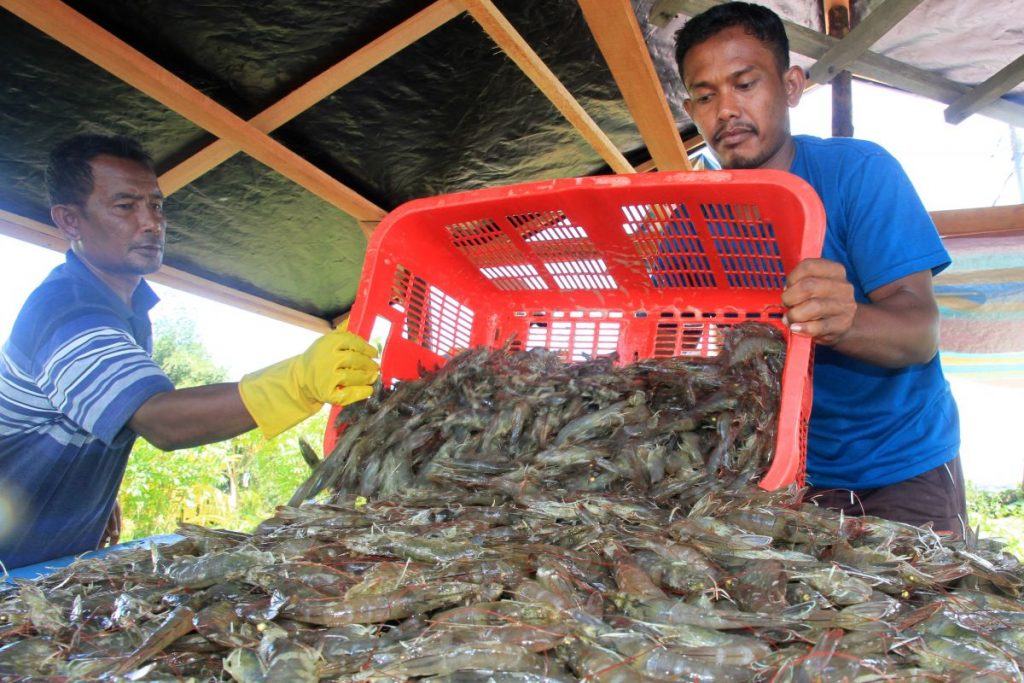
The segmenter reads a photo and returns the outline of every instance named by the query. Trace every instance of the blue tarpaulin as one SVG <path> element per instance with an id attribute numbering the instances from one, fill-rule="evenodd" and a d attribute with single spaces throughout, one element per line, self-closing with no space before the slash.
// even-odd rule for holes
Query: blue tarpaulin
<path id="1" fill-rule="evenodd" d="M 10 570 L 7 574 L 7 580 L 18 579 L 34 580 L 50 574 L 59 569 L 69 565 L 76 560 L 101 557 L 111 553 L 132 549 L 147 548 L 154 544 L 161 545 L 173 543 L 181 540 L 185 537 L 175 534 L 169 534 L 148 537 L 77 555 L 68 556 Z"/>

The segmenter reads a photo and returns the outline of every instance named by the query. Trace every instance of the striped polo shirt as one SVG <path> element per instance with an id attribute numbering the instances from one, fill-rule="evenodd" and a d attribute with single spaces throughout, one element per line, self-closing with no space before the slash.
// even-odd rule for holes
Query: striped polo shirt
<path id="1" fill-rule="evenodd" d="M 23 305 L 9 338 L 0 351 L 0 560 L 8 569 L 95 549 L 111 512 L 136 434 L 126 424 L 145 401 L 157 393 L 173 390 L 173 384 L 151 359 L 152 339 L 149 311 L 159 299 L 144 280 L 136 287 L 129 307 L 69 250 L 65 263 L 54 269 Z"/>

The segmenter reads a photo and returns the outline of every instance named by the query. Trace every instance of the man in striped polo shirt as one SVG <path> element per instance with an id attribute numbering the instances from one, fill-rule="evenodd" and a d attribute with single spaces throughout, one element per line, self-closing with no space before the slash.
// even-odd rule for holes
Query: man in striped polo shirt
<path id="1" fill-rule="evenodd" d="M 378 374 L 374 348 L 342 328 L 321 337 L 305 353 L 243 377 L 242 381 L 177 390 L 151 358 L 152 338 L 149 311 L 159 299 L 142 278 L 162 265 L 166 224 L 161 193 L 150 156 L 130 138 L 84 135 L 67 140 L 52 151 L 46 175 L 53 221 L 72 245 L 65 263 L 57 267 L 27 299 L 0 354 L 0 561 L 8 569 L 97 548 L 103 538 L 117 542 L 115 502 L 130 450 L 138 434 L 165 451 L 224 440 L 258 426 L 270 438 L 318 411 L 325 401 L 341 405 L 368 397 Z"/>

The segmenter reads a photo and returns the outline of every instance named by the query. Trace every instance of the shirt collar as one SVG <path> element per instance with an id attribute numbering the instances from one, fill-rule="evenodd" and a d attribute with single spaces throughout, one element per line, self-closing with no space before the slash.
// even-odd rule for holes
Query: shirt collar
<path id="1" fill-rule="evenodd" d="M 143 278 L 132 294 L 131 308 L 125 303 L 111 288 L 90 270 L 72 250 L 67 250 L 66 255 L 66 263 L 67 271 L 72 278 L 88 284 L 99 291 L 108 301 L 110 306 L 127 320 L 138 313 L 146 314 L 159 302 L 159 298 Z"/>

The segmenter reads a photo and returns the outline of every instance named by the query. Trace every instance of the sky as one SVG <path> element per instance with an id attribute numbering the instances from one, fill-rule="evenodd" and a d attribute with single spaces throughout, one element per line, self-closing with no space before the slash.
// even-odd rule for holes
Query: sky
<path id="1" fill-rule="evenodd" d="M 892 89 L 853 81 L 854 137 L 878 142 L 900 161 L 929 211 L 1006 205 L 1024 203 L 1019 176 L 1015 176 L 1012 158 L 1011 126 L 980 115 L 973 115 L 957 126 L 947 124 L 943 117 L 944 105 L 936 101 L 910 96 Z M 831 97 L 829 88 L 820 87 L 805 94 L 798 108 L 791 111 L 791 132 L 831 137 Z M 1024 144 L 1024 130 L 1017 128 L 1019 144 Z"/>
<path id="2" fill-rule="evenodd" d="M 902 163 L 929 211 L 1024 203 L 1019 176 L 1014 176 L 1010 126 L 976 114 L 957 126 L 946 124 L 942 115 L 944 105 L 855 81 L 853 97 L 855 136 L 881 143 Z M 162 301 L 154 311 L 154 321 L 186 315 L 195 320 L 197 332 L 214 360 L 228 371 L 228 380 L 237 380 L 245 373 L 302 352 L 318 335 L 314 332 L 159 285 L 153 285 Z M 1010 430 L 1019 417 L 1010 414 L 1011 407 L 1024 404 L 1022 393 L 950 377 L 960 407 L 967 478 L 987 487 L 1019 483 L 1024 472 L 1024 454 L 1019 446 L 1003 457 L 982 458 L 980 454 L 1003 454 L 1011 444 L 1019 444 L 1019 437 Z M 0 234 L 0 338 L 5 340 L 24 299 L 55 265 L 63 261 L 63 255 Z M 831 101 L 829 88 L 820 88 L 805 94 L 802 102 L 791 114 L 792 132 L 829 137 L 831 124 Z M 1024 142 L 1024 131 L 1017 129 L 1018 145 Z M 912 124 L 898 128 L 893 124 L 898 119 Z"/>
<path id="3" fill-rule="evenodd" d="M 153 310 L 152 318 L 155 324 L 164 319 L 186 317 L 195 320 L 197 333 L 216 364 L 228 370 L 227 380 L 238 380 L 242 375 L 304 351 L 318 336 L 315 332 L 293 325 L 277 321 L 191 294 L 153 283 L 153 287 L 162 301 Z M 55 266 L 64 261 L 63 254 L 0 234 L 0 284 L 3 294 L 0 298 L 0 339 L 6 339 L 24 300 Z"/>

